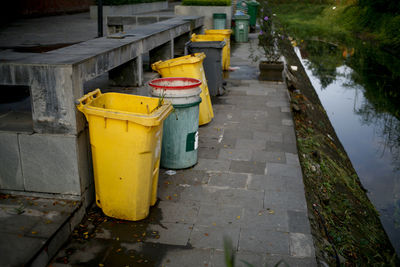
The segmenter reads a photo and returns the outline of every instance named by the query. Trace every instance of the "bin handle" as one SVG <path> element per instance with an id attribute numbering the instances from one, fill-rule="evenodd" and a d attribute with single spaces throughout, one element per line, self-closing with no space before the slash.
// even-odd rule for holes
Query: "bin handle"
<path id="1" fill-rule="evenodd" d="M 86 94 L 82 97 L 77 100 L 76 103 L 78 110 L 81 110 L 79 111 L 83 112 L 83 107 L 88 104 L 89 104 L 96 98 L 102 95 L 102 94 L 100 90 L 101 89 L 97 89 L 93 91 Z"/>

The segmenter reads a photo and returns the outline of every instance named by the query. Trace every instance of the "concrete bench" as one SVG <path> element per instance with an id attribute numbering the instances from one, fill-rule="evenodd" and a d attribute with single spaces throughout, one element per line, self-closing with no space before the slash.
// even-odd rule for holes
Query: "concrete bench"
<path id="1" fill-rule="evenodd" d="M 16 85 L 29 86 L 32 106 L 32 131 L 2 130 L 0 134 L 0 191 L 7 192 L 11 190 L 56 194 L 81 199 L 86 193 L 91 194 L 92 176 L 89 140 L 84 116 L 76 110 L 74 101 L 84 94 L 84 83 L 107 72 L 115 84 L 126 86 L 138 86 L 143 84 L 143 54 L 149 53 L 151 63 L 161 59 L 173 58 L 175 49 L 190 38 L 191 33 L 197 29 L 202 29 L 203 17 L 195 16 L 173 18 L 137 28 L 127 33 L 118 33 L 112 36 L 95 39 L 45 53 L 37 54 L 6 51 L 0 52 L 0 85 Z"/>

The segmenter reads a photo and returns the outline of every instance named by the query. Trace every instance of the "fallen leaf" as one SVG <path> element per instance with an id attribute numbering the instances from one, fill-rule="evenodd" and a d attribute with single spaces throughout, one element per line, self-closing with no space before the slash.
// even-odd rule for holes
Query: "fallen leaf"
<path id="1" fill-rule="evenodd" d="M 100 263 L 99 266 L 102 267 L 105 265 Z"/>
<path id="2" fill-rule="evenodd" d="M 276 212 L 273 210 L 269 210 L 268 213 L 270 214 L 274 214 Z"/>
<path id="3" fill-rule="evenodd" d="M 177 194 L 173 194 L 173 196 L 177 197 Z"/>
<path id="4" fill-rule="evenodd" d="M 37 234 L 39 232 L 35 231 L 30 232 L 33 234 Z"/>
<path id="5" fill-rule="evenodd" d="M 212 223 L 213 226 L 217 226 L 216 225 L 215 221 L 214 223 Z"/>
<path id="6" fill-rule="evenodd" d="M 259 211 L 258 216 L 262 216 L 262 213 L 260 212 Z"/>
<path id="7" fill-rule="evenodd" d="M 242 217 L 240 216 L 235 217 L 238 219 L 239 219 Z"/>
<path id="8" fill-rule="evenodd" d="M 165 197 L 169 200 L 171 200 L 173 198 L 170 196 Z"/>
<path id="9" fill-rule="evenodd" d="M 119 252 L 123 249 L 120 248 L 115 251 L 118 252 Z"/>
<path id="10" fill-rule="evenodd" d="M 119 241 L 119 237 L 117 237 L 116 240 Z"/>
<path id="11" fill-rule="evenodd" d="M 203 234 L 206 236 L 209 236 L 209 234 L 207 233 Z"/>

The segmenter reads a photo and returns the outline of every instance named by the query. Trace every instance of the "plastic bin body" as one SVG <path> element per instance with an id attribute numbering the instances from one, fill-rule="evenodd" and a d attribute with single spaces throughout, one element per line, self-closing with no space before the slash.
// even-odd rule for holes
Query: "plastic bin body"
<path id="1" fill-rule="evenodd" d="M 205 75 L 203 67 L 203 61 L 205 57 L 205 53 L 197 53 L 190 55 L 176 58 L 165 61 L 159 61 L 152 64 L 152 69 L 160 73 L 162 77 L 184 77 L 193 78 L 197 79 L 201 81 L 201 92 L 200 96 L 202 100 L 199 107 L 199 125 L 203 125 L 209 123 L 214 116 L 212 105 L 207 82 Z"/>
<path id="2" fill-rule="evenodd" d="M 235 41 L 239 43 L 242 42 L 248 42 L 249 22 L 249 16 L 247 15 L 236 15 L 234 16 L 235 24 Z"/>
<path id="3" fill-rule="evenodd" d="M 192 43 L 193 42 L 202 42 L 219 41 L 223 41 L 227 44 L 223 47 L 222 54 L 223 55 L 222 62 L 222 66 L 223 70 L 227 70 L 229 69 L 230 61 L 230 47 L 228 47 L 227 37 L 221 34 L 209 34 L 201 35 L 193 34 L 191 38 Z"/>
<path id="4" fill-rule="evenodd" d="M 159 107 L 159 99 L 147 97 L 113 93 L 102 94 L 98 89 L 80 98 L 78 108 L 86 117 L 89 124 L 90 140 L 92 152 L 96 197 L 96 203 L 107 216 L 127 220 L 141 220 L 148 216 L 150 205 L 155 204 L 157 189 L 159 166 L 162 140 L 163 122 L 172 111 L 172 106 L 170 102 L 166 101 Z"/>
<path id="5" fill-rule="evenodd" d="M 259 3 L 255 1 L 248 1 L 247 4 L 248 10 L 247 14 L 250 16 L 249 23 L 249 24 L 251 28 L 255 28 L 256 24 L 257 15 Z"/>
<path id="6" fill-rule="evenodd" d="M 189 41 L 186 45 L 187 49 L 190 53 L 198 53 L 202 52 L 206 54 L 206 58 L 204 59 L 203 64 L 207 81 L 208 82 L 209 92 L 211 96 L 223 95 L 223 90 L 222 67 L 221 63 L 222 61 L 222 50 L 225 45 L 225 41 L 207 42 L 193 42 Z"/>
<path id="7" fill-rule="evenodd" d="M 223 49 L 223 70 L 229 70 L 230 64 L 230 50 L 231 52 L 230 45 L 230 38 L 232 31 L 231 29 L 222 29 L 218 30 L 205 30 L 205 35 L 211 35 L 222 36 L 225 38 L 224 40 L 226 44 L 226 47 L 224 51 Z"/>
<path id="8" fill-rule="evenodd" d="M 214 13 L 213 16 L 213 25 L 214 29 L 225 29 L 226 27 L 226 14 L 224 13 Z"/>
<path id="9" fill-rule="evenodd" d="M 174 109 L 173 113 L 165 120 L 164 125 L 163 141 L 161 153 L 161 166 L 170 169 L 182 169 L 191 167 L 197 163 L 198 139 L 199 111 L 199 105 L 201 101 L 200 95 L 201 91 L 200 87 L 201 83 L 200 80 L 188 78 L 164 78 L 151 81 L 149 84 L 152 88 L 151 93 L 153 96 L 162 97 L 172 102 Z M 179 85 L 183 81 L 187 83 L 184 85 Z"/>

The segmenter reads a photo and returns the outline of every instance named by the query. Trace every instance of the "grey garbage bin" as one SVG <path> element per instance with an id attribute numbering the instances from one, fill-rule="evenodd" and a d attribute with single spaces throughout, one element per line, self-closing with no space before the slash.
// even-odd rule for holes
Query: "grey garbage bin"
<path id="1" fill-rule="evenodd" d="M 186 43 L 185 48 L 186 54 L 190 54 L 204 52 L 206 56 L 203 63 L 204 70 L 208 85 L 210 95 L 213 96 L 222 95 L 224 92 L 222 74 L 223 74 L 222 65 L 222 50 L 225 45 L 225 41 L 216 41 L 194 42 L 190 41 Z"/>

